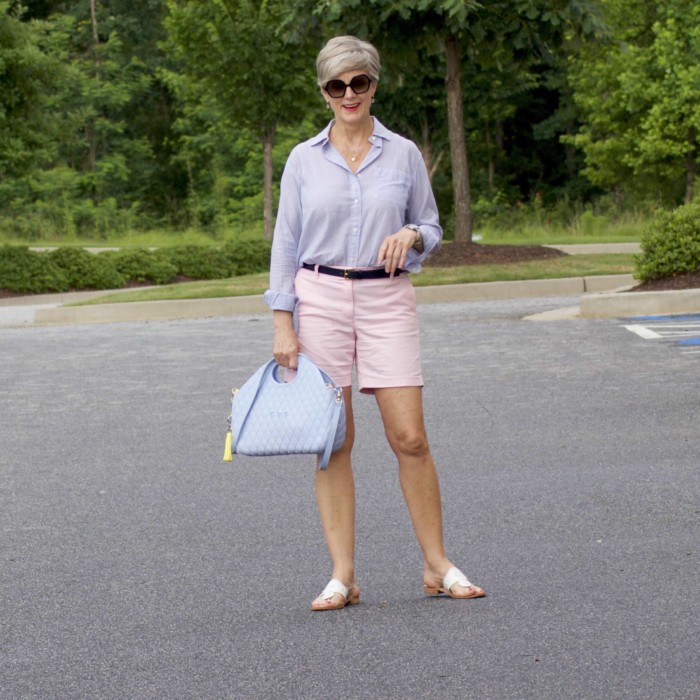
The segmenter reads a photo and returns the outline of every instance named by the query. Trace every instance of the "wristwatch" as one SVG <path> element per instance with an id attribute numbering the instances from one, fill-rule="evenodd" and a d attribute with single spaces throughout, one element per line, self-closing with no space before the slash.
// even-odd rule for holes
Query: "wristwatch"
<path id="1" fill-rule="evenodd" d="M 419 227 L 414 224 L 408 224 L 403 227 L 415 232 L 417 235 L 416 239 L 412 247 L 414 247 L 420 243 L 422 243 L 422 234 Z"/>

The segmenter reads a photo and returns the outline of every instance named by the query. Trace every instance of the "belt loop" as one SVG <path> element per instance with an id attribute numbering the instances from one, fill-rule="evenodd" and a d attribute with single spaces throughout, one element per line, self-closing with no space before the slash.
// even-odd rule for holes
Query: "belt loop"
<path id="1" fill-rule="evenodd" d="M 317 263 L 314 267 L 316 278 L 318 281 L 319 273 L 320 275 L 319 270 L 320 265 L 318 264 Z"/>

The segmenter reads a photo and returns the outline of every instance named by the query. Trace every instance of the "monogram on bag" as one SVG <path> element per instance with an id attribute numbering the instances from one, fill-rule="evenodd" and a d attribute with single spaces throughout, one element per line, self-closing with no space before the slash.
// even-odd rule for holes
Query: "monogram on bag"
<path id="1" fill-rule="evenodd" d="M 224 461 L 231 461 L 233 453 L 254 456 L 266 456 L 292 454 L 319 454 L 320 468 L 326 469 L 331 453 L 340 448 L 344 442 L 346 429 L 345 407 L 341 387 L 307 357 L 299 353 L 297 374 L 288 382 L 278 376 L 281 367 L 273 360 L 260 367 L 239 391 L 234 389 L 231 402 L 231 412 L 224 456 Z"/>

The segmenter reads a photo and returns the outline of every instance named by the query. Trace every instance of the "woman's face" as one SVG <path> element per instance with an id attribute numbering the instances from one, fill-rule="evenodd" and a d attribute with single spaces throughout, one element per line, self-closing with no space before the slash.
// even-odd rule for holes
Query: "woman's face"
<path id="1" fill-rule="evenodd" d="M 367 75 L 366 71 L 360 70 L 352 70 L 343 73 L 333 79 L 341 81 L 347 85 L 342 96 L 333 98 L 324 87 L 322 91 L 325 98 L 333 111 L 336 121 L 348 125 L 358 125 L 369 119 L 372 100 L 376 90 L 376 82 L 372 80 L 366 92 L 356 93 L 350 85 L 353 78 Z M 360 85 L 359 89 L 365 86 Z"/>

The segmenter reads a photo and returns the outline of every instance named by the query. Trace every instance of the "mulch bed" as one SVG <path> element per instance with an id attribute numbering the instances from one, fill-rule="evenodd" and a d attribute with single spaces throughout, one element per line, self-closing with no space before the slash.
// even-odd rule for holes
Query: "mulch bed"
<path id="1" fill-rule="evenodd" d="M 567 254 L 557 249 L 534 245 L 486 245 L 470 242 L 454 242 L 443 247 L 426 261 L 425 266 L 442 267 L 448 267 L 475 264 L 501 264 L 559 258 Z"/>
<path id="2" fill-rule="evenodd" d="M 682 290 L 694 288 L 700 288 L 700 271 L 697 272 L 654 280 L 645 281 L 634 287 L 631 291 L 659 291 Z"/>
<path id="3" fill-rule="evenodd" d="M 453 242 L 449 246 L 444 246 L 426 261 L 425 266 L 446 267 L 475 264 L 501 264 L 549 259 L 565 256 L 565 252 L 543 246 L 531 245 L 524 246 L 512 245 L 484 245 L 472 242 L 464 243 Z M 680 290 L 694 288 L 700 288 L 700 271 L 656 280 L 650 280 L 639 284 L 629 291 L 655 291 Z"/>

